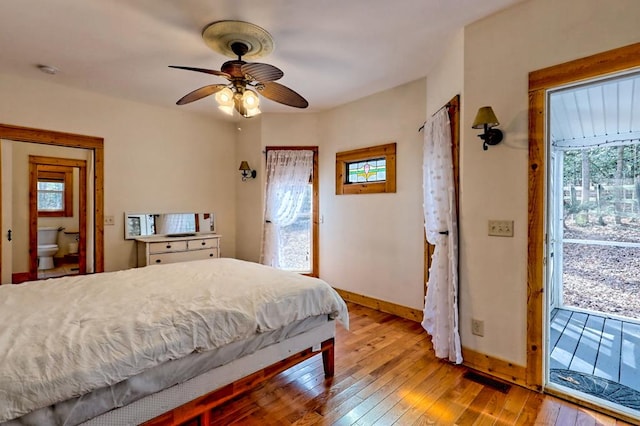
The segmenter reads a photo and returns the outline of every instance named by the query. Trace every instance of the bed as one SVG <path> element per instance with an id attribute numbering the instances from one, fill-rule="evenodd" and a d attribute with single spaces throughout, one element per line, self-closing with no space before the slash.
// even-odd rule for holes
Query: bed
<path id="1" fill-rule="evenodd" d="M 128 424 L 180 424 L 196 416 L 206 417 L 210 409 L 219 403 L 311 356 L 322 352 L 326 376 L 333 375 L 333 342 L 336 320 L 348 327 L 348 310 L 339 295 L 324 281 L 248 262 L 227 258 L 161 265 L 115 272 L 53 279 L 12 286 L 0 286 L 0 425 L 90 424 L 99 425 Z"/>

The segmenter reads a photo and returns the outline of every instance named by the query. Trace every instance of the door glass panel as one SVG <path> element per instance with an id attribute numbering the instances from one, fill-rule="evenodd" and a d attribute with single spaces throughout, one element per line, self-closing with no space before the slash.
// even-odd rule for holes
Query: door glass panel
<path id="1" fill-rule="evenodd" d="M 547 386 L 607 408 L 637 416 L 640 408 L 640 366 L 637 355 L 640 341 L 640 300 L 637 296 L 640 286 L 640 166 L 640 77 L 638 73 L 586 83 L 552 92 L 549 96 L 549 140 L 550 162 L 548 186 L 548 244 L 547 286 L 550 290 L 548 298 Z"/>
<path id="2" fill-rule="evenodd" d="M 282 269 L 304 273 L 312 273 L 312 267 L 311 261 L 312 257 L 312 203 L 313 199 L 312 194 L 312 184 L 309 184 L 305 191 L 303 206 L 295 222 L 282 228 L 280 234 L 280 242 L 282 249 L 282 255 L 280 260 Z"/>

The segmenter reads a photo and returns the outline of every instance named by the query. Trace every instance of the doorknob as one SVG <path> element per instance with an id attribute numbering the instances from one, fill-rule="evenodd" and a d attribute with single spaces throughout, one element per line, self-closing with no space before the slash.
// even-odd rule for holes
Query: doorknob
<path id="1" fill-rule="evenodd" d="M 9 229 L 7 235 L 8 241 L 11 241 L 12 239 L 12 230 Z"/>

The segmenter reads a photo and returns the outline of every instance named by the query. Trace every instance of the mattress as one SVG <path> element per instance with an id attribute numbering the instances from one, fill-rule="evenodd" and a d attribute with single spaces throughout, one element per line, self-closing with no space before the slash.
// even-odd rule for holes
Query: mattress
<path id="1" fill-rule="evenodd" d="M 256 333 L 269 333 L 306 318 L 321 315 L 329 315 L 348 325 L 346 305 L 333 289 L 324 281 L 248 262 L 231 259 L 207 260 L 153 266 L 116 272 L 61 278 L 12 286 L 0 286 L 0 387 L 0 422 L 10 420 L 39 409 L 87 394 L 95 390 L 112 386 L 166 362 L 252 338 Z"/>
<path id="2" fill-rule="evenodd" d="M 39 409 L 19 418 L 2 423 L 2 426 L 16 426 L 31 425 L 46 426 L 79 424 L 114 409 L 128 405 L 142 398 L 198 376 L 208 371 L 226 364 L 264 348 L 291 338 L 324 324 L 330 320 L 326 314 L 300 320 L 276 330 L 260 333 L 252 337 L 205 352 L 195 352 L 179 359 L 169 361 L 116 384 L 98 389 L 87 394 Z"/>

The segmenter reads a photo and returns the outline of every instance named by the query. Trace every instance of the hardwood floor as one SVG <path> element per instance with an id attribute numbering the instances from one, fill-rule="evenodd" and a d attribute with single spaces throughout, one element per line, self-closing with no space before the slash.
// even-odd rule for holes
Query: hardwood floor
<path id="1" fill-rule="evenodd" d="M 213 410 L 211 425 L 362 425 L 558 425 L 628 425 L 626 423 L 550 396 L 536 393 L 512 384 L 506 393 L 463 377 L 468 369 L 438 360 L 434 357 L 429 338 L 418 323 L 349 303 L 351 329 L 347 332 L 339 325 L 336 339 L 335 376 L 331 379 L 324 379 L 321 357 L 317 356 L 284 372 L 250 392 L 234 399 Z"/>

